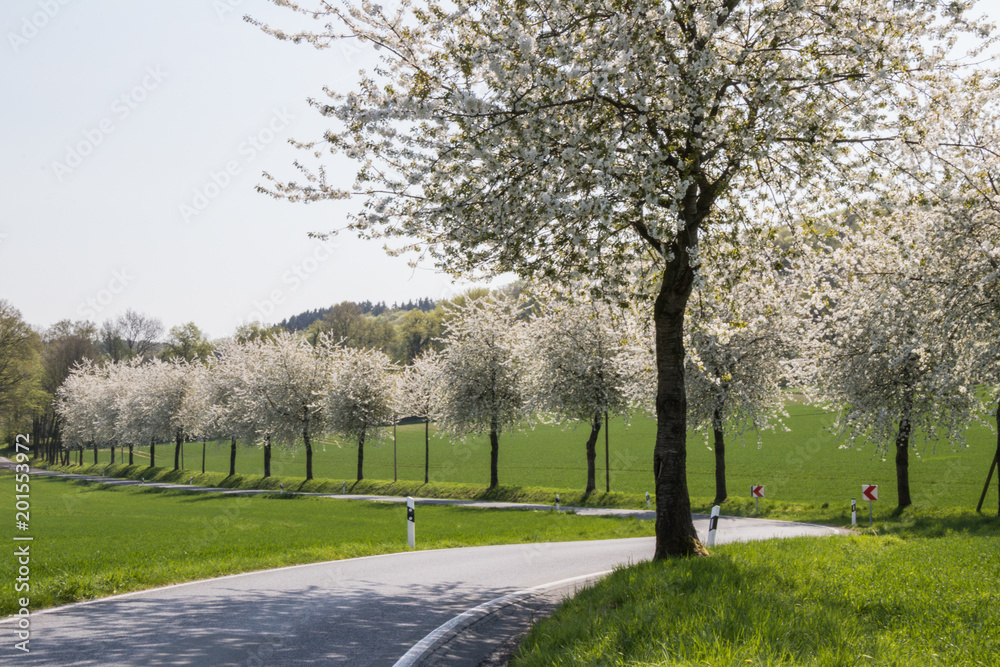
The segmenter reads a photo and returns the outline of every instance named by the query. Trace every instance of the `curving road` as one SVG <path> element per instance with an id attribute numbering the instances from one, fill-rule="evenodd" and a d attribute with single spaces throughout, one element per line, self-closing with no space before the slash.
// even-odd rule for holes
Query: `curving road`
<path id="1" fill-rule="evenodd" d="M 403 664 L 422 664 L 428 655 L 410 649 L 430 633 L 470 608 L 527 588 L 605 571 L 617 565 L 648 559 L 653 550 L 653 538 L 483 547 L 411 552 L 299 566 L 188 583 L 37 612 L 31 616 L 31 654 L 16 652 L 12 618 L 0 622 L 0 663 L 23 665 L 393 665 L 410 650 Z M 827 527 L 772 521 L 722 517 L 717 542 L 811 535 L 830 535 L 841 531 Z M 707 517 L 696 517 L 696 526 L 704 539 Z M 571 591 L 575 582 L 559 586 L 560 594 Z M 465 664 L 478 664 L 479 660 L 466 658 Z M 444 659 L 446 665 L 462 662 Z"/>

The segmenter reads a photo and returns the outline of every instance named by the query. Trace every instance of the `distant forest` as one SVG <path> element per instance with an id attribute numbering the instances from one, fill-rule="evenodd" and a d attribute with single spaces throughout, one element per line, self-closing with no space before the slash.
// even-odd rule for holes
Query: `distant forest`
<path id="1" fill-rule="evenodd" d="M 429 298 L 422 298 L 415 301 L 411 300 L 404 303 L 393 302 L 392 306 L 388 306 L 384 301 L 374 303 L 370 301 L 354 302 L 361 310 L 362 314 L 370 315 L 376 317 L 386 312 L 399 310 L 404 311 L 419 310 L 426 313 L 432 311 L 436 306 L 436 302 Z M 333 306 L 325 308 L 316 309 L 303 312 L 280 321 L 279 326 L 289 331 L 295 332 L 307 329 L 313 323 L 324 318 L 331 313 Z"/>

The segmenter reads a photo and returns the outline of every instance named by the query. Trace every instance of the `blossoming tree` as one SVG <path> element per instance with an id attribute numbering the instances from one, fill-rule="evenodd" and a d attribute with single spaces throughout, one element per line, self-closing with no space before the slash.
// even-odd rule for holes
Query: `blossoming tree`
<path id="1" fill-rule="evenodd" d="M 490 488 L 498 486 L 499 435 L 525 418 L 525 401 L 519 374 L 516 337 L 520 334 L 515 301 L 500 294 L 464 300 L 462 305 L 451 308 L 445 323 L 447 344 L 442 353 L 438 398 L 434 416 L 443 430 L 461 438 L 480 433 L 488 433 L 490 442 Z"/>
<path id="2" fill-rule="evenodd" d="M 943 90 L 936 83 L 955 74 L 948 56 L 955 34 L 980 28 L 967 16 L 970 2 L 871 0 L 662 0 L 511 3 L 495 0 L 407 1 L 394 11 L 372 3 L 306 6 L 286 0 L 274 2 L 318 19 L 318 31 L 292 34 L 258 23 L 269 34 L 324 48 L 343 35 L 374 44 L 383 53 L 381 66 L 348 95 L 330 89 L 312 104 L 337 124 L 320 139 L 297 144 L 320 161 L 325 151 L 340 152 L 360 164 L 352 185 L 331 177 L 323 164 L 296 163 L 305 178 L 288 181 L 268 175 L 261 191 L 296 202 L 361 196 L 365 203 L 352 224 L 363 235 L 416 239 L 445 270 L 461 274 L 513 272 L 565 280 L 592 275 L 604 291 L 614 291 L 622 263 L 642 260 L 659 274 L 659 287 L 647 313 L 656 326 L 657 433 L 652 463 L 656 492 L 656 557 L 705 553 L 693 528 L 686 477 L 686 400 L 684 374 L 684 319 L 706 232 L 718 226 L 760 229 L 856 198 L 877 186 L 881 161 L 901 145 L 931 136 L 923 125 L 935 120 L 897 112 L 913 98 Z"/>
<path id="3" fill-rule="evenodd" d="M 817 321 L 816 338 L 822 351 L 818 386 L 843 407 L 838 424 L 848 435 L 848 444 L 870 441 L 882 452 L 894 451 L 899 508 L 912 505 L 909 477 L 909 458 L 919 431 L 930 440 L 945 432 L 953 443 L 964 443 L 964 431 L 978 406 L 960 338 L 949 334 L 954 318 L 945 306 L 942 285 L 927 274 L 927 267 L 934 262 L 935 246 L 917 241 L 926 237 L 926 219 L 920 206 L 889 205 L 885 208 L 873 205 L 871 217 L 858 223 L 852 235 L 844 237 L 831 255 L 827 271 L 827 311 Z"/>
<path id="4" fill-rule="evenodd" d="M 441 360 L 435 350 L 428 349 L 414 359 L 410 365 L 406 366 L 398 376 L 394 396 L 395 410 L 398 415 L 419 417 L 425 421 L 425 451 L 424 484 L 429 483 L 429 426 L 437 400 L 440 384 Z"/>
<path id="5" fill-rule="evenodd" d="M 330 361 L 331 374 L 323 394 L 316 396 L 323 408 L 329 429 L 356 442 L 358 447 L 357 464 L 357 481 L 363 480 L 364 448 L 366 442 L 379 436 L 383 428 L 392 424 L 395 419 L 393 396 L 395 386 L 393 373 L 394 365 L 383 351 L 328 345 L 327 354 Z"/>
<path id="6" fill-rule="evenodd" d="M 521 354 L 524 358 L 526 393 L 529 413 L 553 415 L 558 421 L 581 421 L 590 427 L 585 449 L 587 464 L 586 494 L 596 490 L 596 444 L 603 421 L 610 414 L 624 413 L 627 403 L 623 390 L 625 381 L 616 362 L 620 351 L 620 342 L 610 323 L 610 314 L 597 303 L 578 300 L 574 302 L 554 299 L 544 304 L 543 312 L 528 325 Z"/>

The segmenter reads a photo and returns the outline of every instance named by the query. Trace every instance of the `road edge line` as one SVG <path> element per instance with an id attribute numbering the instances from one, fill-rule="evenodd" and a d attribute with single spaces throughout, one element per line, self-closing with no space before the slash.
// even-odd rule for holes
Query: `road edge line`
<path id="1" fill-rule="evenodd" d="M 524 589 L 488 601 L 469 609 L 450 619 L 426 635 L 409 649 L 392 667 L 416 667 L 434 651 L 475 623 L 505 607 L 533 594 L 586 580 L 599 578 L 609 574 L 614 570 L 603 571 L 577 576 Z"/>

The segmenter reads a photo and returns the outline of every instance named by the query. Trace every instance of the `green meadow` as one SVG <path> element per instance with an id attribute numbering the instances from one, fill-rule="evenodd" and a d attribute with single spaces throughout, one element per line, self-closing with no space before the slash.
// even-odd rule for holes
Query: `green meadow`
<path id="1" fill-rule="evenodd" d="M 896 506 L 895 468 L 891 453 L 885 461 L 871 446 L 847 450 L 830 430 L 834 416 L 813 406 L 790 403 L 786 428 L 746 435 L 745 440 L 729 435 L 726 450 L 729 497 L 734 500 L 749 498 L 749 486 L 762 483 L 766 489 L 761 511 L 788 503 L 847 506 L 852 498 L 860 500 L 861 484 L 878 484 L 881 506 Z M 540 425 L 532 429 L 502 434 L 500 446 L 499 479 L 504 487 L 539 487 L 553 490 L 582 491 L 586 481 L 585 443 L 588 429 Z M 968 431 L 966 447 L 953 447 L 949 442 L 920 443 L 909 464 L 914 503 L 975 508 L 996 448 L 996 436 L 987 426 L 977 425 Z M 645 415 L 636 415 L 626 424 L 622 419 L 612 420 L 609 434 L 610 490 L 639 496 L 652 490 L 652 456 L 656 423 Z M 430 425 L 430 482 L 487 486 L 489 479 L 489 446 L 487 437 L 471 437 L 465 442 L 443 437 Z M 416 424 L 397 427 L 395 448 L 391 437 L 365 446 L 365 476 L 367 480 L 422 482 L 424 473 L 424 425 Z M 326 438 L 314 446 L 314 477 L 333 481 L 335 488 L 356 478 L 357 447 L 353 444 Z M 714 455 L 702 433 L 690 433 L 688 443 L 688 484 L 694 504 L 705 505 L 714 497 Z M 305 460 L 303 448 L 291 449 L 274 448 L 271 474 L 288 478 L 304 478 Z M 236 473 L 249 479 L 263 474 L 263 453 L 259 448 L 239 446 Z M 229 443 L 207 444 L 205 467 L 208 472 L 229 472 Z M 202 444 L 189 442 L 184 449 L 184 469 L 201 472 Z M 157 446 L 157 468 L 173 468 L 173 445 Z M 598 449 L 598 491 L 605 488 L 604 438 L 602 432 Z M 136 450 L 136 464 L 148 462 L 148 450 Z M 110 452 L 100 451 L 99 463 L 110 463 Z M 93 463 L 93 452 L 85 452 L 84 465 Z M 115 462 L 123 461 L 119 450 Z"/>

